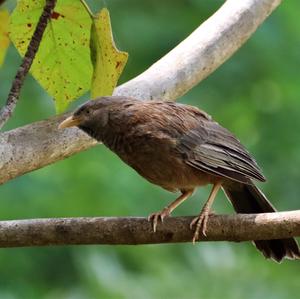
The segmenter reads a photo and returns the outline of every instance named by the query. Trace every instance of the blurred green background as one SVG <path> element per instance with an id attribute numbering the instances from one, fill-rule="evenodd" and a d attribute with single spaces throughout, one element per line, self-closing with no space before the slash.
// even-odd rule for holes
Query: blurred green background
<path id="1" fill-rule="evenodd" d="M 284 261 L 281 265 L 267 260 L 249 243 L 232 244 L 227 242 L 216 242 L 195 245 L 185 244 L 134 246 L 82 246 L 6 249 L 0 249 L 0 298 L 131 298 L 246 298 L 298 298 L 300 289 L 299 277 L 300 265 L 297 261 Z M 299 209 L 300 153 L 300 81 L 300 37 L 299 14 L 300 4 L 296 1 L 285 1 L 238 52 L 212 75 L 178 101 L 202 107 L 220 123 L 235 133 L 256 158 L 268 179 L 261 187 L 279 210 Z M 162 208 L 175 196 L 145 181 L 102 145 L 92 149 L 37 171 L 25 175 L 0 186 L 0 219 L 11 219 L 53 217 L 147 215 Z M 95 11 L 105 4 L 110 10 L 116 43 L 118 47 L 129 52 L 129 61 L 121 80 L 126 81 L 140 73 L 175 46 L 216 10 L 224 1 L 185 0 L 145 1 L 126 0 L 89 1 Z M 51 99 L 29 75 L 21 94 L 21 99 L 7 129 L 16 127 L 54 115 L 54 106 Z M 4 65 L 0 70 L 0 98 L 2 107 L 21 59 L 11 45 Z M 175 215 L 189 215 L 198 213 L 209 192 L 209 188 L 202 188 L 191 199 L 176 210 Z M 213 208 L 218 213 L 233 213 L 233 209 L 220 193 Z M 15 1 L 7 1 L 8 7 L 13 7 Z"/>

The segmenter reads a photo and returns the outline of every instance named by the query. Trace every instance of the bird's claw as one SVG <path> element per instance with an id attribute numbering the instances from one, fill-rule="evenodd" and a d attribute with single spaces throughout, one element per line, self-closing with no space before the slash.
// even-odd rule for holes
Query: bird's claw
<path id="1" fill-rule="evenodd" d="M 192 242 L 193 242 L 194 245 L 198 239 L 199 240 L 200 231 L 201 229 L 201 233 L 206 237 L 207 222 L 209 217 L 209 215 L 208 211 L 205 211 L 205 210 L 201 212 L 199 216 L 194 218 L 190 224 L 190 229 L 193 229 L 194 226 L 196 226 Z"/>
<path id="2" fill-rule="evenodd" d="M 152 224 L 153 232 L 156 232 L 157 226 L 159 220 L 163 223 L 165 217 L 166 217 L 170 215 L 170 211 L 168 209 L 164 209 L 161 211 L 153 213 L 148 216 L 148 221 L 153 223 Z"/>

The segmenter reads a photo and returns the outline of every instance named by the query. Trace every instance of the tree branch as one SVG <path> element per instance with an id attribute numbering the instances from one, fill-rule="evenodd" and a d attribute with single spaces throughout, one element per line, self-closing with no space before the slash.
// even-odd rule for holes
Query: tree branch
<path id="1" fill-rule="evenodd" d="M 51 245 L 94 244 L 105 244 L 109 245 L 126 244 L 128 245 L 185 242 L 191 242 L 193 234 L 189 227 L 192 217 L 172 217 L 165 219 L 163 225 L 159 224 L 156 233 L 153 232 L 151 225 L 146 218 L 136 217 L 125 218 L 105 217 L 96 217 L 94 218 L 68 218 L 46 219 L 16 220 L 0 222 L 0 247 L 46 246 Z M 259 214 L 219 215 L 213 215 L 209 217 L 207 232 L 207 237 L 201 236 L 201 241 L 242 241 L 276 239 L 300 236 L 300 210 L 295 211 Z"/>
<path id="2" fill-rule="evenodd" d="M 56 3 L 56 0 L 47 0 L 42 13 L 40 17 L 37 25 L 33 34 L 22 62 L 18 70 L 14 80 L 10 91 L 5 105 L 0 111 L 0 130 L 7 121 L 11 116 L 16 106 L 23 83 L 27 74 L 28 73 L 37 52 L 45 30 L 50 19 L 51 15 Z"/>
<path id="3" fill-rule="evenodd" d="M 174 100 L 184 94 L 214 71 L 230 57 L 244 44 L 260 25 L 281 2 L 281 0 L 245 0 L 241 1 L 231 0 L 227 0 L 221 8 L 175 48 L 144 72 L 132 80 L 122 85 L 116 90 L 115 95 L 122 95 L 131 96 L 140 99 L 153 99 L 157 98 L 167 100 Z"/>
<path id="4" fill-rule="evenodd" d="M 113 94 L 131 96 L 141 99 L 149 99 L 156 98 L 174 100 L 182 95 L 210 74 L 235 52 L 243 44 L 274 9 L 280 4 L 281 0 L 246 0 L 240 1 L 228 0 L 220 9 L 174 49 L 139 76 L 117 88 Z M 58 116 L 44 121 L 38 122 L 4 133 L 0 135 L 0 184 L 25 173 L 48 165 L 95 145 L 95 141 L 76 129 L 58 131 L 57 127 L 63 116 Z"/>

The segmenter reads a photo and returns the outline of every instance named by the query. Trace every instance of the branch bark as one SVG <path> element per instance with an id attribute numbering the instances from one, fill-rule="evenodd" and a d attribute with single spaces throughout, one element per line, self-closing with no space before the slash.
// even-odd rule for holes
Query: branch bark
<path id="1" fill-rule="evenodd" d="M 103 244 L 110 245 L 125 244 L 129 245 L 167 243 L 191 242 L 193 234 L 189 227 L 192 217 L 170 217 L 164 220 L 163 225 L 159 224 L 156 233 L 153 232 L 151 225 L 146 218 L 136 217 L 123 218 L 107 217 L 97 217 L 93 218 L 68 218 L 46 219 L 16 220 L 0 222 L 0 247 L 12 247 L 87 244 Z M 207 232 L 207 236 L 201 236 L 201 241 L 233 241 L 237 242 L 242 241 L 276 239 L 300 236 L 300 210 L 295 211 L 259 214 L 215 215 L 209 217 Z"/>
<path id="2" fill-rule="evenodd" d="M 184 94 L 196 84 L 205 78 L 217 68 L 237 50 L 280 3 L 282 0 L 246 0 L 240 1 L 228 0 L 220 9 L 174 49 L 139 76 L 117 88 L 114 94 L 130 96 L 142 99 L 149 99 L 156 98 L 174 100 Z M 62 118 L 67 115 L 63 115 L 15 129 L 4 133 L 0 135 L 0 184 L 13 178 L 55 162 L 95 145 L 96 142 L 77 129 L 58 131 L 57 127 Z"/>

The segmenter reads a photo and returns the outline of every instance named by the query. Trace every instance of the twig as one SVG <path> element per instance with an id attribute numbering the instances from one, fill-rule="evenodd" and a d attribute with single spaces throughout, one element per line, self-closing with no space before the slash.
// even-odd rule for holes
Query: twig
<path id="1" fill-rule="evenodd" d="M 31 66 L 35 56 L 39 48 L 40 43 L 49 20 L 50 20 L 52 12 L 56 4 L 56 0 L 47 0 L 34 32 L 27 49 L 22 62 L 18 70 L 14 80 L 5 105 L 0 112 L 0 130 L 11 116 L 16 106 L 19 96 L 21 88 L 23 84 L 25 78 Z"/>
<path id="2" fill-rule="evenodd" d="M 108 245 L 125 244 L 131 245 L 165 243 L 191 242 L 193 234 L 189 227 L 192 217 L 172 217 L 165 219 L 163 225 L 159 224 L 156 233 L 153 232 L 151 225 L 146 218 L 140 218 L 134 217 L 126 218 L 102 217 L 96 218 L 72 218 L 40 219 L 0 221 L 0 247 L 15 247 L 84 244 L 104 244 Z M 249 241 L 254 239 L 261 240 L 287 238 L 294 236 L 300 236 L 300 210 L 297 211 L 257 214 L 221 215 L 211 215 L 208 222 L 207 237 L 201 236 L 201 241 Z"/>

